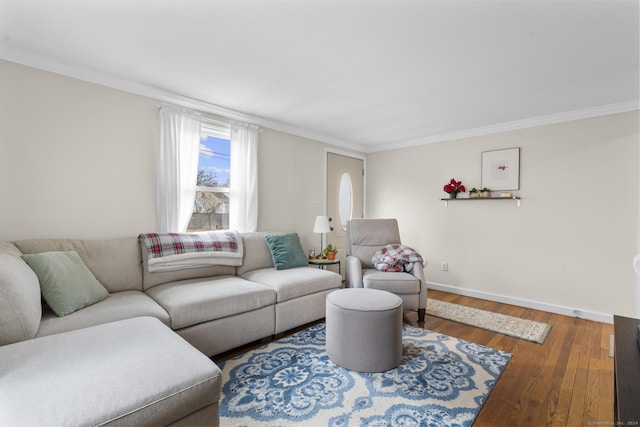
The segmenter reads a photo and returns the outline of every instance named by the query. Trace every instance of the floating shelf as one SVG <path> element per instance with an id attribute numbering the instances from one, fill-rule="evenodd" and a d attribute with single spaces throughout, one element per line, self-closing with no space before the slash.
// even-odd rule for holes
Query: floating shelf
<path id="1" fill-rule="evenodd" d="M 475 198 L 441 198 L 441 201 L 444 201 L 444 205 L 447 206 L 449 201 L 471 201 L 494 200 L 516 200 L 517 207 L 521 205 L 520 204 L 521 197 L 517 196 L 513 196 L 511 197 L 489 197 L 479 198 L 481 197 Z"/>

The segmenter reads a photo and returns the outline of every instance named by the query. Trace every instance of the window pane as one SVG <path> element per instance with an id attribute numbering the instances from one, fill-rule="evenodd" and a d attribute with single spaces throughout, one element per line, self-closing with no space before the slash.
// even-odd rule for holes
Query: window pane
<path id="1" fill-rule="evenodd" d="M 211 187 L 211 191 L 197 191 L 192 215 L 187 231 L 204 231 L 229 229 L 229 204 L 230 140 L 207 135 L 201 135 L 197 181 L 196 185 L 200 187 Z"/>
<path id="2" fill-rule="evenodd" d="M 228 193 L 216 192 L 209 192 L 197 191 L 194 206 L 194 210 L 188 227 L 188 231 L 225 230 L 229 228 L 229 206 Z"/>
<path id="3" fill-rule="evenodd" d="M 230 142 L 229 140 L 216 137 L 203 135 L 200 142 L 200 149 L 197 185 L 201 186 L 229 188 L 230 156 Z"/>

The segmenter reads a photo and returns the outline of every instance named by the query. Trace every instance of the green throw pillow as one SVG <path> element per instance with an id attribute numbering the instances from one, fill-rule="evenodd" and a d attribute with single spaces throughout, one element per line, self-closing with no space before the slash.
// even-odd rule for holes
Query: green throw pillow
<path id="1" fill-rule="evenodd" d="M 271 235 L 265 235 L 265 240 L 270 250 L 275 268 L 281 270 L 290 268 L 308 266 L 308 261 L 300 242 L 297 233 L 287 233 L 289 234 Z"/>
<path id="2" fill-rule="evenodd" d="M 64 316 L 105 299 L 109 296 L 108 292 L 85 265 L 76 251 L 55 251 L 36 254 L 26 254 L 21 256 L 38 276 L 43 297 L 52 310 L 59 316 Z"/>

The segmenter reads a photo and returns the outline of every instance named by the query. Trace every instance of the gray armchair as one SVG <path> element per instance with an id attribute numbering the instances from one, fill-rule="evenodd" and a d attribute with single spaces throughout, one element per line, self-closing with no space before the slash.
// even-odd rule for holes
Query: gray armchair
<path id="1" fill-rule="evenodd" d="M 384 290 L 402 297 L 404 310 L 418 310 L 418 322 L 424 323 L 427 296 L 427 288 L 424 273 L 423 264 L 415 262 L 410 272 L 384 272 L 376 270 L 372 263 L 372 258 L 376 252 L 386 245 L 391 244 L 401 244 L 397 219 L 353 219 L 347 222 L 346 235 L 347 244 L 346 255 L 346 286 L 353 288 L 368 288 Z"/>

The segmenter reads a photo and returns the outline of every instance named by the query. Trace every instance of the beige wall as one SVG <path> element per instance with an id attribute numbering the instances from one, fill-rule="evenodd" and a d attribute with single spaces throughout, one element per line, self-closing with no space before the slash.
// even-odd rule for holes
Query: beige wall
<path id="1" fill-rule="evenodd" d="M 0 230 L 0 239 L 17 239 L 43 237 L 64 237 L 97 238 L 120 237 L 155 229 L 155 163 L 158 105 L 157 101 L 0 60 Z"/>
<path id="2" fill-rule="evenodd" d="M 638 249 L 639 197 L 638 111 L 603 117 L 372 154 L 368 155 L 368 217 L 398 217 L 404 242 L 419 249 L 430 260 L 427 269 L 428 280 L 437 286 L 463 293 L 560 311 L 576 309 L 591 313 L 635 315 L 636 281 L 631 262 Z M 446 208 L 440 198 L 447 196 L 441 188 L 453 176 L 469 188 L 481 185 L 481 151 L 521 146 L 521 207 L 511 200 L 450 202 Z M 449 272 L 441 271 L 441 261 L 448 261 Z"/>
<path id="3" fill-rule="evenodd" d="M 128 236 L 155 230 L 155 174 L 159 101 L 4 61 L 0 62 L 0 240 L 50 237 L 105 238 Z M 259 159 L 259 230 L 294 231 L 299 233 L 305 249 L 319 245 L 319 236 L 312 233 L 315 216 L 324 213 L 324 156 L 325 144 L 270 129 L 263 129 L 260 136 Z"/>
<path id="4" fill-rule="evenodd" d="M 294 230 L 298 232 L 305 250 L 313 247 L 318 252 L 320 244 L 320 235 L 312 233 L 316 215 L 324 215 L 325 210 L 324 201 L 324 167 L 325 145 L 311 140 L 264 128 L 260 136 L 259 169 L 259 229 L 267 231 L 281 231 Z"/>
<path id="5" fill-rule="evenodd" d="M 638 250 L 639 187 L 638 116 L 636 112 L 368 155 L 367 210 L 369 217 L 398 217 L 405 242 L 424 252 L 430 263 L 426 270 L 430 281 L 459 291 L 510 299 L 601 313 L 634 315 L 636 281 L 630 261 Z M 155 169 L 159 103 L 155 100 L 0 60 L 0 240 L 50 237 L 115 238 L 155 230 Z M 305 249 L 317 246 L 318 236 L 311 232 L 315 216 L 324 213 L 324 144 L 270 129 L 262 129 L 260 146 L 260 230 L 298 231 Z M 439 199 L 446 195 L 440 188 L 453 176 L 470 186 L 480 186 L 480 152 L 509 147 L 522 148 L 521 208 L 508 201 L 457 202 L 445 208 Z M 449 273 L 440 272 L 440 261 L 449 261 Z"/>

